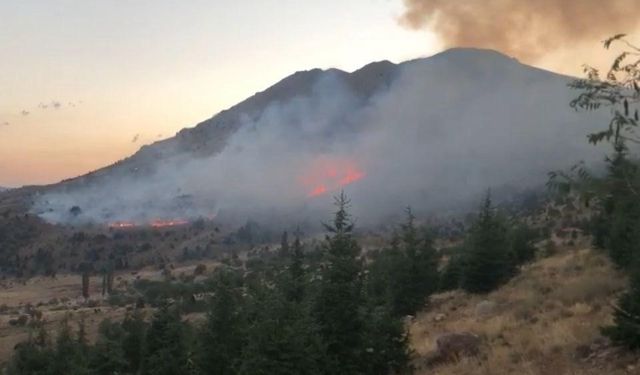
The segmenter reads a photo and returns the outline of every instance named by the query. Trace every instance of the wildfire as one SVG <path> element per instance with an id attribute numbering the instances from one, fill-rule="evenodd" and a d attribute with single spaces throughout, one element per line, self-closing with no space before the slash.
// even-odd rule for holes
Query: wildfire
<path id="1" fill-rule="evenodd" d="M 137 224 L 132 222 L 119 221 L 117 222 L 113 222 L 108 224 L 108 226 L 109 228 L 120 229 L 132 228 L 137 227 Z"/>
<path id="2" fill-rule="evenodd" d="M 309 169 L 300 176 L 299 182 L 308 190 L 307 197 L 316 197 L 341 188 L 364 178 L 365 174 L 354 161 L 336 158 L 320 158 L 313 162 Z"/>
<path id="3" fill-rule="evenodd" d="M 149 223 L 150 226 L 154 228 L 158 228 L 169 227 L 185 225 L 189 223 L 187 220 L 175 219 L 177 220 L 155 220 Z"/>
<path id="4" fill-rule="evenodd" d="M 153 228 L 161 228 L 179 226 L 185 225 L 189 224 L 189 221 L 181 219 L 171 219 L 167 220 L 163 219 L 156 219 L 147 223 L 141 224 L 134 222 L 124 221 L 120 221 L 109 223 L 108 226 L 109 228 L 118 229 L 128 229 L 147 226 Z"/>

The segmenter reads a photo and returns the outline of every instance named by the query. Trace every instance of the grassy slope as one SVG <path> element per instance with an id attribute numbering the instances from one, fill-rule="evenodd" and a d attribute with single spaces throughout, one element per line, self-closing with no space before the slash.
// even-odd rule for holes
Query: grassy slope
<path id="1" fill-rule="evenodd" d="M 598 347 L 596 343 L 603 341 L 599 332 L 599 328 L 610 323 L 612 318 L 611 304 L 618 293 L 624 288 L 625 280 L 612 266 L 606 256 L 588 248 L 578 249 L 563 248 L 555 255 L 538 261 L 525 267 L 520 275 L 498 290 L 486 296 L 474 296 L 459 292 L 449 292 L 434 296 L 431 308 L 417 316 L 410 326 L 410 340 L 416 356 L 416 365 L 420 367 L 422 356 L 435 348 L 435 339 L 440 333 L 468 331 L 477 334 L 483 339 L 484 345 L 481 356 L 476 359 L 464 358 L 457 362 L 430 369 L 420 368 L 416 375 L 437 374 L 445 375 L 464 374 L 617 374 L 640 373 L 638 358 L 628 353 L 623 353 L 605 344 Z M 477 304 L 485 299 L 496 303 L 495 311 L 491 315 L 483 317 L 478 316 L 475 311 Z"/>

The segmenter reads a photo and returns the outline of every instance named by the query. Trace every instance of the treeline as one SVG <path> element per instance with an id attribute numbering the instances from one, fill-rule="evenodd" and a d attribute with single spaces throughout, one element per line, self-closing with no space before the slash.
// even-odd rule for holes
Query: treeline
<path id="1" fill-rule="evenodd" d="M 363 254 L 354 235 L 354 226 L 348 211 L 349 201 L 342 193 L 336 200 L 337 210 L 331 223 L 326 226 L 327 234 L 319 254 L 306 250 L 298 235 L 290 244 L 288 236 L 283 235 L 281 248 L 272 262 L 255 267 L 249 271 L 229 266 L 216 270 L 210 286 L 205 319 L 199 324 L 186 321 L 182 315 L 182 304 L 163 300 L 150 317 L 143 316 L 142 309 L 132 310 L 122 322 L 102 321 L 96 343 L 89 343 L 83 326 L 73 331 L 67 319 L 63 322 L 55 339 L 50 338 L 42 326 L 35 330 L 27 342 L 18 345 L 7 372 L 14 375 L 31 374 L 55 375 L 70 374 L 266 374 L 407 374 L 412 372 L 405 319 L 428 306 L 428 297 L 440 289 L 460 286 L 471 292 L 485 293 L 495 288 L 517 272 L 518 265 L 532 257 L 531 239 L 494 209 L 488 196 L 458 255 L 440 273 L 441 253 L 435 249 L 433 233 L 416 225 L 413 213 L 408 208 L 406 222 L 401 225 L 388 246 L 381 250 Z"/>

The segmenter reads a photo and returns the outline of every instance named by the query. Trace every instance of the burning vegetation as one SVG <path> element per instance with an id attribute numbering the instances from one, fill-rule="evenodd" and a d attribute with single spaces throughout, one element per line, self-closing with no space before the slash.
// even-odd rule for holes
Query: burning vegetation
<path id="1" fill-rule="evenodd" d="M 145 223 L 141 223 L 130 221 L 117 221 L 109 223 L 108 226 L 109 228 L 118 229 L 125 229 L 141 227 L 161 228 L 181 226 L 187 225 L 190 223 L 188 220 L 180 219 L 155 219 Z"/>
<path id="2" fill-rule="evenodd" d="M 346 186 L 358 181 L 365 177 L 365 173 L 354 160 L 329 157 L 319 158 L 313 162 L 309 169 L 302 174 L 299 178 L 300 184 L 306 189 L 308 197 L 314 197 L 323 195 L 329 192 L 335 192 Z"/>

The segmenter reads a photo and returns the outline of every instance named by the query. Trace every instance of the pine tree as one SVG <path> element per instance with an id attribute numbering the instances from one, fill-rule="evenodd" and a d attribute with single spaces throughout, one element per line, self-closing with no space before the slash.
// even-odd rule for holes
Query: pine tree
<path id="1" fill-rule="evenodd" d="M 633 187 L 638 175 L 637 166 L 628 160 L 626 147 L 621 144 L 616 146 L 614 157 L 608 160 L 609 170 L 606 187 L 607 192 L 603 209 L 603 213 L 608 223 L 608 229 L 604 243 L 609 252 L 612 259 L 619 267 L 626 268 L 633 263 L 634 258 L 640 251 L 640 233 L 637 229 L 640 224 L 640 200 Z"/>
<path id="2" fill-rule="evenodd" d="M 53 352 L 49 342 L 46 338 L 46 332 L 43 326 L 41 326 L 38 333 L 35 338 L 30 334 L 29 338 L 26 342 L 17 344 L 14 349 L 13 355 L 7 369 L 7 375 L 18 375 L 49 374 Z"/>
<path id="3" fill-rule="evenodd" d="M 122 327 L 125 332 L 125 335 L 123 339 L 122 346 L 128 366 L 127 365 L 128 372 L 136 374 L 141 370 L 142 366 L 146 336 L 147 325 L 144 320 L 144 315 L 140 310 L 136 309 L 131 314 L 127 314 L 123 320 Z"/>
<path id="4" fill-rule="evenodd" d="M 461 285 L 464 269 L 464 248 L 456 248 L 453 250 L 457 253 L 451 255 L 443 270 L 440 272 L 439 287 L 439 291 L 446 291 L 455 290 L 461 287 Z"/>
<path id="5" fill-rule="evenodd" d="M 356 374 L 360 372 L 363 349 L 363 334 L 364 328 L 360 313 L 362 302 L 361 261 L 357 258 L 361 250 L 353 236 L 353 226 L 348 211 L 349 201 L 343 192 L 336 199 L 337 210 L 332 224 L 324 226 L 330 233 L 325 240 L 326 264 L 322 276 L 322 281 L 316 307 L 316 312 L 323 340 L 327 348 L 326 373 L 337 374 Z"/>
<path id="6" fill-rule="evenodd" d="M 317 324 L 312 320 L 306 304 L 300 303 L 289 299 L 281 290 L 272 288 L 266 284 L 254 289 L 251 295 L 248 309 L 250 310 L 246 345 L 243 351 L 239 374 L 245 375 L 310 375 L 321 374 L 323 350 Z"/>
<path id="7" fill-rule="evenodd" d="M 299 231 L 297 231 L 294 241 L 288 269 L 288 275 L 290 282 L 286 292 L 288 300 L 293 301 L 298 303 L 302 302 L 305 296 L 305 282 L 306 284 L 304 265 L 304 255 L 302 243 L 301 243 Z"/>
<path id="8" fill-rule="evenodd" d="M 128 362 L 123 347 L 123 341 L 125 336 L 125 332 L 120 324 L 112 322 L 108 319 L 104 319 L 99 326 L 99 335 L 93 351 L 92 352 L 91 365 L 92 373 L 96 375 L 111 375 L 125 372 L 128 368 Z"/>
<path id="9" fill-rule="evenodd" d="M 403 320 L 399 317 L 393 314 L 392 307 L 388 304 L 384 305 L 370 305 L 367 309 L 365 322 L 365 326 L 363 362 L 364 367 L 362 373 L 372 375 L 403 374 L 411 373 L 410 363 L 409 365 L 410 354 L 408 338 L 405 332 Z"/>
<path id="10" fill-rule="evenodd" d="M 49 368 L 49 374 L 54 375 L 62 375 L 69 374 L 80 375 L 89 373 L 88 364 L 88 360 L 85 356 L 79 343 L 73 336 L 71 329 L 69 325 L 68 316 L 62 320 L 55 342 L 55 349 L 52 356 Z"/>
<path id="11" fill-rule="evenodd" d="M 406 258 L 408 268 L 406 273 L 403 287 L 404 291 L 397 291 L 404 294 L 404 301 L 401 301 L 398 307 L 398 312 L 405 315 L 414 313 L 423 306 L 427 297 L 437 290 L 438 282 L 438 259 L 436 251 L 434 247 L 432 238 L 429 232 L 425 231 L 420 239 L 415 223 L 415 217 L 408 206 L 407 211 L 407 219 L 406 223 L 402 225 L 402 245 Z"/>
<path id="12" fill-rule="evenodd" d="M 519 224 L 510 230 L 508 240 L 512 258 L 515 263 L 515 266 L 523 264 L 534 259 L 536 250 L 532 243 L 535 236 L 534 232 L 525 224 Z"/>
<path id="13" fill-rule="evenodd" d="M 234 281 L 234 276 L 231 271 L 223 270 L 217 274 L 214 295 L 211 300 L 207 315 L 207 319 L 201 330 L 199 337 L 198 350 L 196 357 L 199 368 L 203 373 L 217 375 L 235 374 L 240 361 L 241 353 L 246 341 L 245 337 L 246 331 L 242 306 L 242 297 Z"/>
<path id="14" fill-rule="evenodd" d="M 402 291 L 405 272 L 408 270 L 406 259 L 400 248 L 400 238 L 395 232 L 389 245 L 378 252 L 371 254 L 372 259 L 367 268 L 366 289 L 368 303 L 374 306 L 388 305 L 395 315 L 400 314 L 398 291 Z"/>
<path id="15" fill-rule="evenodd" d="M 289 251 L 290 251 L 289 247 L 288 232 L 284 231 L 281 238 L 280 256 L 283 257 L 288 257 L 289 255 Z"/>
<path id="16" fill-rule="evenodd" d="M 513 260 L 511 259 L 505 234 L 506 228 L 504 221 L 495 211 L 492 205 L 490 193 L 487 193 L 483 206 L 471 229 L 470 234 L 465 243 L 466 254 L 462 282 L 462 286 L 466 291 L 474 293 L 486 293 L 493 290 L 513 275 Z"/>
<path id="17" fill-rule="evenodd" d="M 640 349 L 640 262 L 636 261 L 631 274 L 631 282 L 629 288 L 619 299 L 614 314 L 614 325 L 603 328 L 603 333 L 609 337 L 614 342 L 632 349 L 636 350 Z"/>
<path id="18" fill-rule="evenodd" d="M 164 375 L 181 374 L 186 373 L 188 352 L 186 347 L 185 326 L 177 309 L 168 302 L 164 302 L 154 314 L 153 318 L 147 333 L 145 354 L 142 369 L 142 373 L 148 375 Z"/>
<path id="19" fill-rule="evenodd" d="M 379 304 L 390 302 L 393 315 L 398 316 L 404 316 L 413 314 L 423 306 L 431 294 L 437 290 L 439 281 L 438 268 L 439 257 L 434 247 L 430 233 L 425 230 L 421 234 L 415 224 L 415 217 L 410 208 L 407 208 L 407 221 L 401 225 L 400 234 L 394 234 L 389 247 L 383 250 L 375 257 L 369 268 L 368 284 L 367 288 L 370 296 L 376 296 Z"/>

